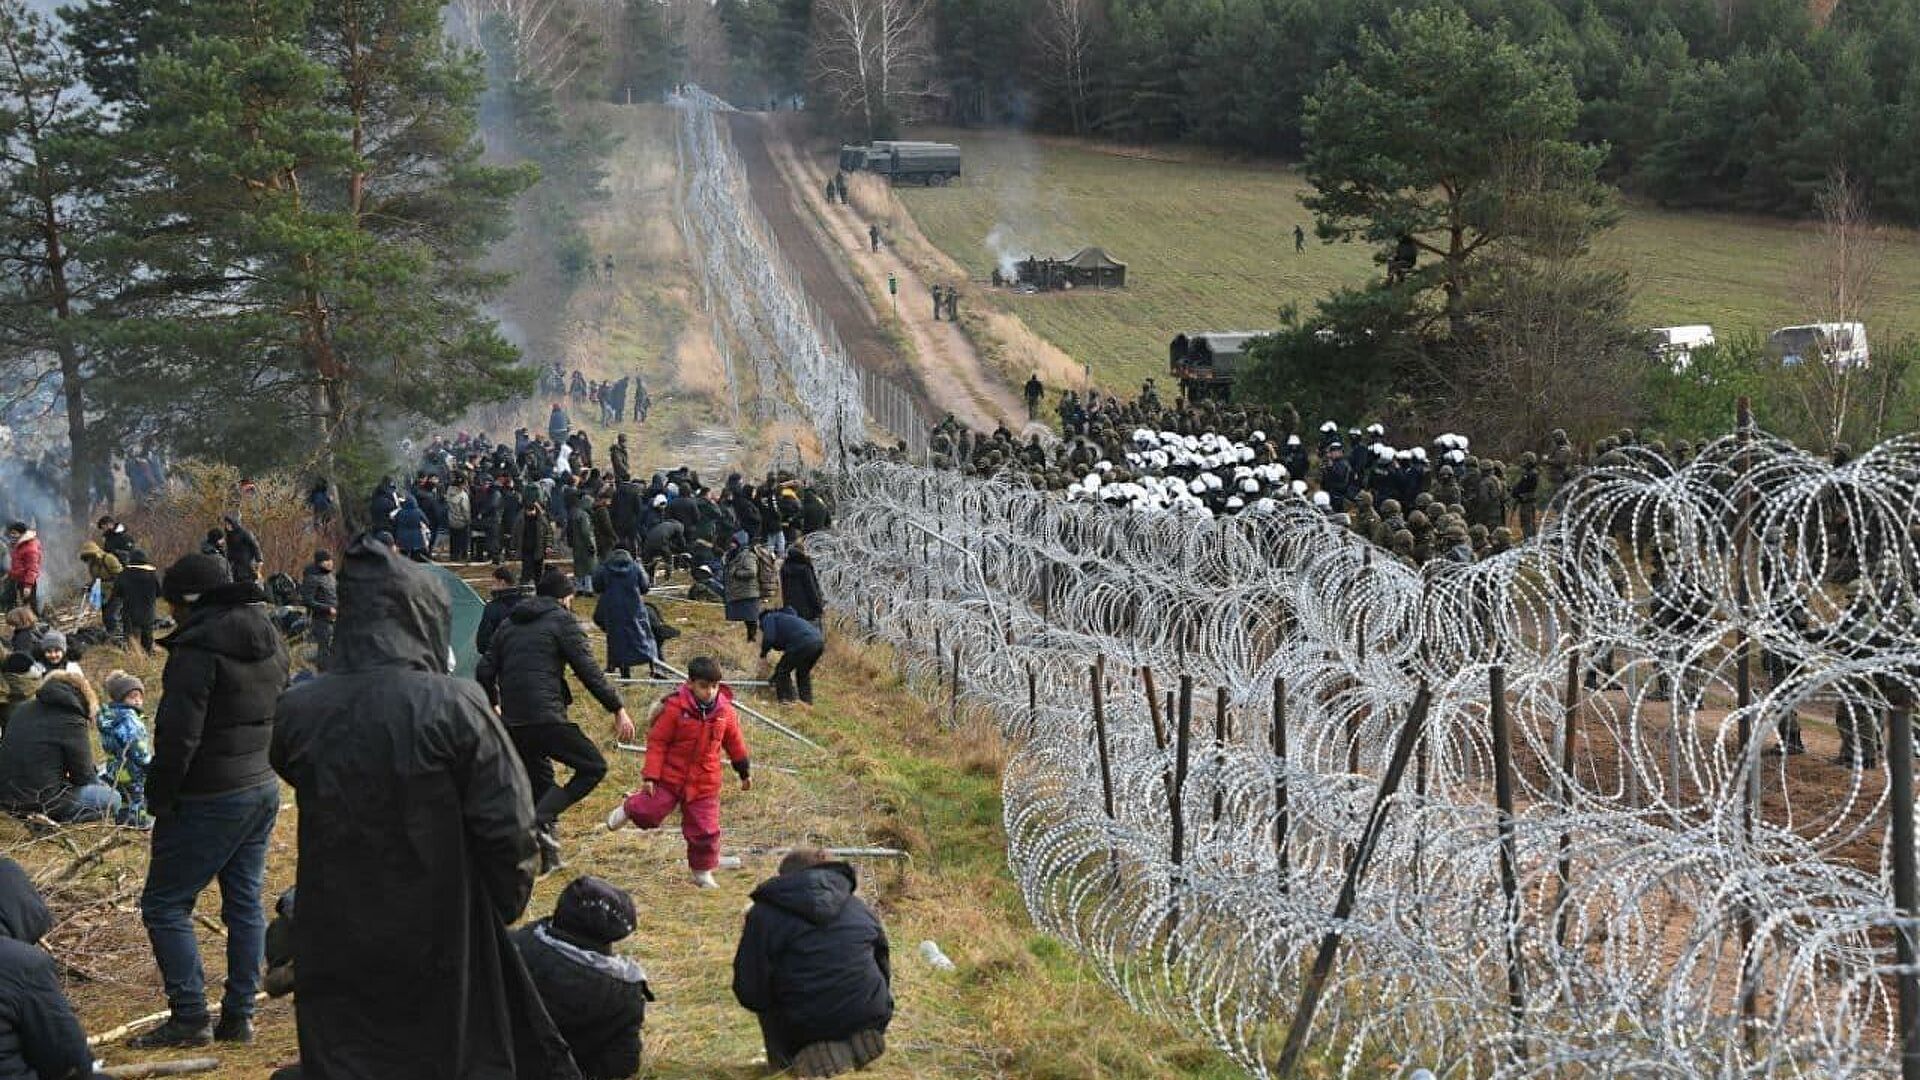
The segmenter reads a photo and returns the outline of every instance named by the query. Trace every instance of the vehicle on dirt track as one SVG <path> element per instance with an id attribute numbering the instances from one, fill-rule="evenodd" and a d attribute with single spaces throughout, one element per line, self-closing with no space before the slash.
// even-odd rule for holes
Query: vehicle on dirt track
<path id="1" fill-rule="evenodd" d="M 1180 386 L 1182 395 L 1190 402 L 1230 400 L 1234 380 L 1247 348 L 1255 339 L 1271 335 L 1271 331 L 1247 332 L 1199 332 L 1178 334 L 1169 344 L 1169 372 Z"/>
<path id="2" fill-rule="evenodd" d="M 927 186 L 942 186 L 959 179 L 962 174 L 962 156 L 958 145 L 923 141 L 882 140 L 868 146 L 842 145 L 840 155 L 840 169 L 844 172 L 870 172 L 888 177 L 892 183 L 917 182 Z"/>

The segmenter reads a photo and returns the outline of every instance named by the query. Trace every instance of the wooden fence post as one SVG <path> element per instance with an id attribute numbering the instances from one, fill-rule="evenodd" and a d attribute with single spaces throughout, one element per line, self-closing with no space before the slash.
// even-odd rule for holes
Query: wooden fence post
<path id="1" fill-rule="evenodd" d="M 1286 683 L 1283 677 L 1274 679 L 1272 718 L 1272 751 L 1282 771 L 1275 783 L 1276 824 L 1275 829 L 1276 856 L 1280 891 L 1284 896 L 1290 890 L 1290 865 L 1289 848 L 1290 814 L 1288 788 L 1284 771 L 1290 764 L 1287 760 L 1286 710 Z"/>
<path id="2" fill-rule="evenodd" d="M 1111 821 L 1116 816 L 1105 710 L 1105 691 L 1104 680 L 1105 670 L 1104 655 L 1097 656 L 1092 672 L 1092 694 L 1095 728 L 1098 747 L 1098 756 L 1103 792 L 1103 804 L 1106 815 Z"/>
<path id="3" fill-rule="evenodd" d="M 1505 672 L 1503 666 L 1495 665 L 1489 671 L 1490 714 L 1500 851 L 1499 860 L 1500 883 L 1504 899 L 1504 926 L 1507 956 L 1507 980 L 1509 1007 L 1516 1036 L 1523 1030 L 1525 1007 L 1520 935 L 1511 737 L 1505 699 Z M 1525 1046 L 1522 1042 L 1517 1049 L 1518 1056 L 1525 1057 Z"/>
<path id="4" fill-rule="evenodd" d="M 1569 653 L 1560 739 L 1558 797 L 1563 812 L 1572 802 L 1574 745 L 1577 734 L 1577 717 L 1580 707 L 1580 654 L 1577 648 Z M 1556 944 L 1564 948 L 1568 927 L 1568 915 L 1565 906 L 1570 888 L 1572 836 L 1569 828 L 1560 834 L 1556 867 L 1557 886 L 1555 936 Z"/>
<path id="5" fill-rule="evenodd" d="M 1920 883 L 1916 882 L 1913 741 L 1911 704 L 1903 699 L 1890 710 L 1886 757 L 1890 772 L 1889 795 L 1891 806 L 1890 838 L 1893 866 L 1893 897 L 1896 910 L 1904 923 L 1895 933 L 1896 956 L 1904 971 L 1898 976 L 1898 1029 L 1902 1080 L 1920 1080 L 1920 975 L 1915 974 L 1915 965 L 1920 962 L 1920 937 L 1912 921 L 1920 915 Z"/>

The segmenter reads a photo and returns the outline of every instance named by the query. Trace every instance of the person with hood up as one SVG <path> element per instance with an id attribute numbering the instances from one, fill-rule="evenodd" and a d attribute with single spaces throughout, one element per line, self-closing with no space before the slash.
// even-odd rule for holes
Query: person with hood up
<path id="1" fill-rule="evenodd" d="M 96 543 L 90 541 L 80 546 L 79 555 L 91 579 L 99 584 L 103 627 L 112 638 L 121 636 L 124 605 L 117 589 L 117 582 L 124 570 L 123 562 L 112 553 L 106 551 Z"/>
<path id="2" fill-rule="evenodd" d="M 533 586 L 519 584 L 516 572 L 509 566 L 496 566 L 491 573 L 494 586 L 484 607 L 476 634 L 476 654 L 485 655 L 496 631 L 510 613 L 533 594 Z"/>
<path id="3" fill-rule="evenodd" d="M 630 894 L 601 878 L 583 876 L 570 883 L 557 901 L 553 915 L 513 931 L 513 942 L 585 1080 L 624 1080 L 639 1072 L 646 1002 L 654 1000 L 644 968 L 636 961 L 613 954 L 613 945 L 634 933 L 638 917 Z"/>
<path id="4" fill-rule="evenodd" d="M 160 643 L 168 652 L 154 724 L 154 749 L 146 787 L 148 809 L 155 819 L 149 867 L 139 906 L 166 989 L 171 1018 L 128 1044 L 136 1049 L 199 1046 L 214 1038 L 239 1044 L 251 1041 L 255 994 L 259 987 L 265 928 L 263 893 L 267 849 L 280 804 L 280 790 L 267 756 L 276 701 L 288 681 L 291 660 L 270 618 L 266 595 L 256 582 L 231 582 L 228 563 L 196 553 L 176 560 L 163 577 L 163 594 L 178 621 L 177 629 Z M 193 914 L 199 895 L 218 878 L 226 932 L 226 984 L 218 1026 L 211 1024 Z"/>
<path id="5" fill-rule="evenodd" d="M 521 916 L 532 892 L 536 852 L 532 795 L 506 733 L 478 684 L 447 674 L 452 608 L 434 573 L 363 537 L 348 547 L 339 576 L 340 610 L 332 663 L 325 674 L 290 689 L 278 702 L 271 749 L 273 768 L 293 787 L 301 810 L 297 840 L 297 917 L 292 920 L 296 1017 L 304 1074 L 365 1080 L 574 1080 L 580 1075 L 512 944 L 507 927 Z"/>
<path id="6" fill-rule="evenodd" d="M 224 531 L 224 551 L 229 564 L 232 581 L 238 583 L 259 581 L 259 571 L 264 562 L 263 554 L 255 535 L 243 526 L 235 514 L 223 515 Z"/>
<path id="7" fill-rule="evenodd" d="M 103 550 L 125 563 L 137 547 L 132 535 L 124 525 L 111 516 L 103 516 L 96 522 L 96 527 L 102 534 L 99 543 Z"/>
<path id="8" fill-rule="evenodd" d="M 770 1067 L 791 1070 L 797 1077 L 823 1077 L 863 1068 L 885 1052 L 884 1034 L 893 1015 L 889 943 L 880 921 L 855 893 L 856 877 L 853 867 L 818 849 L 797 849 L 781 860 L 779 875 L 755 888 L 734 961 L 733 991 L 738 1003 L 758 1016 Z"/>
<path id="9" fill-rule="evenodd" d="M 475 675 L 481 686 L 497 706 L 528 777 L 533 794 L 543 875 L 563 866 L 556 827 L 559 815 L 593 791 L 607 773 L 607 763 L 593 740 L 567 718 L 573 694 L 565 676 L 570 669 L 595 700 L 614 716 L 615 734 L 620 742 L 632 741 L 635 727 L 618 693 L 600 667 L 592 661 L 588 638 L 571 609 L 575 592 L 570 578 L 556 567 L 538 582 L 536 597 L 515 607 L 494 635 Z M 574 772 L 564 787 L 556 784 L 552 764 L 557 761 Z"/>
<path id="10" fill-rule="evenodd" d="M 536 499 L 528 498 L 514 524 L 515 545 L 522 562 L 520 578 L 523 582 L 538 583 L 544 576 L 547 550 L 552 540 L 552 526 L 549 517 Z"/>
<path id="11" fill-rule="evenodd" d="M 9 1080 L 82 1080 L 94 1076 L 93 1055 L 85 1033 L 61 987 L 55 959 L 38 944 L 53 926 L 53 916 L 24 869 L 11 859 L 0 857 L 0 1077 Z"/>
<path id="12" fill-rule="evenodd" d="M 658 647 L 653 635 L 643 597 L 652 586 L 645 571 L 625 549 L 615 549 L 609 559 L 595 573 L 594 582 L 599 598 L 592 618 L 607 636 L 607 670 L 629 679 L 634 665 L 647 665 L 649 672 L 659 659 Z"/>
<path id="13" fill-rule="evenodd" d="M 576 590 L 592 595 L 595 590 L 596 559 L 602 553 L 598 550 L 591 516 L 584 493 L 575 490 L 568 493 L 569 539 Z"/>
<path id="14" fill-rule="evenodd" d="M 0 806 L 17 813 L 40 813 L 60 823 L 108 820 L 120 809 L 121 799 L 111 786 L 101 783 L 93 756 L 91 734 L 98 703 L 91 685 L 77 672 L 58 671 L 48 675 L 31 701 L 17 707 L 8 719 L 5 739 L 0 741 Z"/>
<path id="15" fill-rule="evenodd" d="M 758 558 L 746 532 L 740 531 L 733 534 L 731 543 L 725 557 L 725 617 L 727 621 L 745 623 L 747 641 L 755 640 L 758 620 L 762 605 L 761 575 Z"/>
<path id="16" fill-rule="evenodd" d="M 785 605 L 801 618 L 819 628 L 824 614 L 825 603 L 815 568 L 807 552 L 807 543 L 804 536 L 790 548 L 780 568 L 780 593 Z"/>
<path id="17" fill-rule="evenodd" d="M 630 823 L 641 829 L 656 829 L 678 807 L 693 883 L 700 888 L 718 888 L 712 872 L 724 865 L 738 866 L 738 859 L 723 860 L 720 854 L 721 835 L 719 795 L 722 789 L 721 755 L 723 751 L 745 790 L 752 788 L 749 752 L 718 663 L 709 657 L 697 657 L 688 664 L 688 681 L 658 703 L 650 716 L 642 788 L 626 796 L 607 818 L 608 829 L 617 830 Z"/>
<path id="18" fill-rule="evenodd" d="M 548 434 L 551 441 L 557 445 L 563 444 L 570 429 L 570 419 L 559 402 L 553 402 L 548 421 Z"/>
<path id="19" fill-rule="evenodd" d="M 117 591 L 122 604 L 122 616 L 129 639 L 137 638 L 143 651 L 151 653 L 154 647 L 154 629 L 156 624 L 161 586 L 159 573 L 144 550 L 135 548 L 128 556 L 117 584 Z"/>
<path id="20" fill-rule="evenodd" d="M 41 577 L 43 557 L 41 543 L 36 532 L 23 522 L 15 521 L 7 526 L 6 538 L 11 551 L 5 581 L 4 606 L 10 609 L 16 606 L 28 607 L 37 614 L 40 609 L 38 586 Z"/>

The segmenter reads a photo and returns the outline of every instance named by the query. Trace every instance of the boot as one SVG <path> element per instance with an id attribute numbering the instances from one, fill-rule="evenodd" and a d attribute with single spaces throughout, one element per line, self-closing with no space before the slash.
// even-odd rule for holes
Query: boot
<path id="1" fill-rule="evenodd" d="M 126 1045 L 133 1050 L 146 1050 L 186 1048 L 205 1046 L 212 1041 L 213 1033 L 211 1022 L 205 1019 L 194 1022 L 171 1019 L 151 1031 L 128 1040 Z"/>
<path id="2" fill-rule="evenodd" d="M 609 831 L 616 831 L 627 826 L 631 822 L 625 811 L 624 800 L 615 806 L 606 819 L 606 826 Z"/>
<path id="3" fill-rule="evenodd" d="M 553 826 L 549 824 L 537 828 L 535 836 L 540 855 L 540 865 L 539 876 L 546 876 L 565 867 L 565 863 L 562 858 L 560 843 L 554 833 Z"/>
<path id="4" fill-rule="evenodd" d="M 213 1038 L 219 1042 L 242 1045 L 252 1044 L 254 1037 L 252 1022 L 246 1017 L 229 1017 L 223 1014 L 213 1031 Z"/>

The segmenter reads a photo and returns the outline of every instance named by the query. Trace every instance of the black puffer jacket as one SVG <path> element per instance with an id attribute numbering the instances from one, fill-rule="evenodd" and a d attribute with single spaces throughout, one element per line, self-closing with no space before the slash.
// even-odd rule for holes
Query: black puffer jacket
<path id="1" fill-rule="evenodd" d="M 116 583 L 116 589 L 123 603 L 126 623 L 135 629 L 149 629 L 155 624 L 161 589 L 160 577 L 156 568 L 147 564 L 128 563 Z"/>
<path id="2" fill-rule="evenodd" d="M 487 653 L 478 666 L 477 677 L 508 726 L 564 722 L 573 697 L 565 676 L 569 667 L 587 690 L 610 714 L 623 706 L 617 692 L 593 658 L 586 633 L 572 612 L 550 597 L 535 597 L 518 605 L 494 634 Z"/>
<path id="3" fill-rule="evenodd" d="M 59 986 L 53 959 L 36 945 L 52 925 L 51 914 L 20 865 L 0 856 L 0 1080 L 78 1080 L 91 1076 L 92 1055 L 84 1032 Z"/>
<path id="4" fill-rule="evenodd" d="M 803 619 L 814 621 L 821 619 L 826 607 L 814 565 L 804 551 L 790 550 L 780 569 L 780 594 L 785 606 L 790 608 Z"/>
<path id="5" fill-rule="evenodd" d="M 893 1015 L 888 938 L 877 918 L 854 893 L 856 881 L 851 865 L 834 861 L 774 878 L 756 888 L 734 962 L 734 994 L 741 1005 L 771 1021 L 795 1046 L 848 1037 L 858 1031 L 885 1028 Z"/>
<path id="6" fill-rule="evenodd" d="M 476 652 L 482 656 L 486 654 L 495 633 L 511 611 L 533 596 L 533 588 L 525 585 L 494 589 L 483 609 L 476 635 Z"/>
<path id="7" fill-rule="evenodd" d="M 652 999 L 643 967 L 631 959 L 607 954 L 552 927 L 551 920 L 544 919 L 514 931 L 511 936 L 546 1007 L 567 1042 L 585 1080 L 624 1080 L 639 1072 L 646 1001 Z"/>
<path id="8" fill-rule="evenodd" d="M 285 645 L 269 620 L 265 593 L 255 583 L 243 582 L 214 587 L 189 609 L 177 630 L 159 643 L 170 652 L 163 676 L 164 691 L 154 719 L 154 753 L 146 787 L 149 809 L 161 816 L 171 811 L 181 796 L 210 796 L 248 789 L 275 779 L 268 756 L 276 701 L 288 682 L 290 663 Z"/>
<path id="9" fill-rule="evenodd" d="M 5 740 L 0 740 L 0 805 L 22 811 L 64 810 L 74 789 L 97 781 L 91 746 L 92 719 L 85 695 L 69 680 L 74 676 L 56 675 L 43 682 L 33 700 L 17 707 L 9 718 Z"/>

